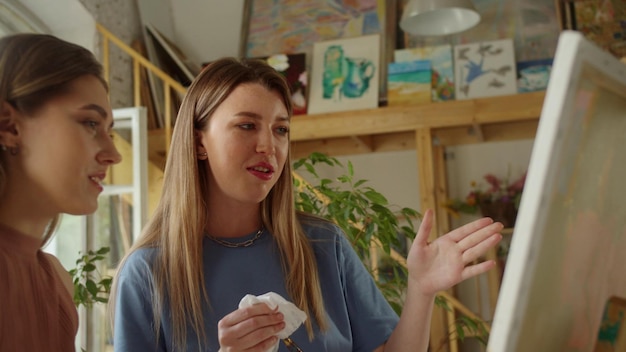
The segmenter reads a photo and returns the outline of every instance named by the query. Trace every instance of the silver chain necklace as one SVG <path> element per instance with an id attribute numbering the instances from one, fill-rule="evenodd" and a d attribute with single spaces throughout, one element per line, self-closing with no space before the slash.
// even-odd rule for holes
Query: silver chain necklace
<path id="1" fill-rule="evenodd" d="M 207 237 L 216 243 L 229 248 L 240 248 L 247 247 L 251 246 L 254 242 L 260 238 L 263 232 L 264 227 L 261 227 L 256 233 L 254 237 L 250 239 L 243 242 L 237 243 L 226 241 L 212 236 L 208 234 L 207 233 Z"/>

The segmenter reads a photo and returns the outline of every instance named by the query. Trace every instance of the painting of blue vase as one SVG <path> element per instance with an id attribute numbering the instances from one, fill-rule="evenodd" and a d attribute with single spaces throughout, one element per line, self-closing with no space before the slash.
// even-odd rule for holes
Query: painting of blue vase
<path id="1" fill-rule="evenodd" d="M 320 42 L 314 44 L 313 52 L 309 101 L 309 114 L 374 108 L 378 107 L 378 102 L 380 74 L 380 35 L 368 35 L 359 37 Z"/>

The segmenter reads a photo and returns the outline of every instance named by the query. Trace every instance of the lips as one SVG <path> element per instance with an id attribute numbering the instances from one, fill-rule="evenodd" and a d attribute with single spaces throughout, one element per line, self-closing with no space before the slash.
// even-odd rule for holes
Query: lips
<path id="1" fill-rule="evenodd" d="M 274 170 L 273 166 L 267 163 L 259 163 L 247 169 L 250 173 L 259 178 L 263 180 L 270 180 L 274 174 Z"/>
<path id="2" fill-rule="evenodd" d="M 101 191 L 103 190 L 103 186 L 102 186 L 104 178 L 106 177 L 106 174 L 102 173 L 100 174 L 89 175 L 89 178 L 99 189 Z"/>

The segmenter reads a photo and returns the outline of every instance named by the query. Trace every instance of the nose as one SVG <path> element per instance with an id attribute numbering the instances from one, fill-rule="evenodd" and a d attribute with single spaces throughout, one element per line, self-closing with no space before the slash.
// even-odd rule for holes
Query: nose
<path id="1" fill-rule="evenodd" d="M 273 133 L 269 129 L 259 132 L 258 140 L 256 148 L 257 153 L 261 153 L 269 155 L 274 155 L 276 150 Z"/>
<path id="2" fill-rule="evenodd" d="M 121 155 L 118 151 L 113 142 L 112 138 L 108 137 L 106 141 L 104 146 L 101 151 L 97 155 L 97 159 L 99 163 L 107 165 L 112 165 L 120 163 L 122 159 Z"/>

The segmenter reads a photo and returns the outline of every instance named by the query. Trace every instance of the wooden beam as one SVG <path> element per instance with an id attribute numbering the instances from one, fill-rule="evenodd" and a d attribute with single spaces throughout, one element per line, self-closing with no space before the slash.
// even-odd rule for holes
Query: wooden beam
<path id="1" fill-rule="evenodd" d="M 443 207 L 442 203 L 448 198 L 448 189 L 447 174 L 445 158 L 445 146 L 438 145 L 433 147 L 433 166 L 435 185 L 435 195 L 437 211 L 437 219 L 438 227 L 442 234 L 450 231 L 450 217 L 447 211 Z"/>
<path id="2" fill-rule="evenodd" d="M 485 139 L 482 128 L 480 127 L 482 126 L 475 122 L 474 122 L 471 127 L 470 132 L 472 134 L 477 138 L 478 142 L 483 142 L 486 140 Z"/>
<path id="3" fill-rule="evenodd" d="M 366 136 L 350 136 L 349 138 L 355 141 L 357 144 L 370 152 L 374 151 L 373 137 L 370 135 Z"/>
<path id="4" fill-rule="evenodd" d="M 362 135 L 380 134 L 415 130 L 421 128 L 436 128 L 466 126 L 476 123 L 480 124 L 526 120 L 535 120 L 539 117 L 545 93 L 541 91 L 515 95 L 468 100 L 451 101 L 443 103 L 439 103 L 386 107 L 372 109 L 300 116 L 292 120 L 291 127 L 291 141 L 298 141 Z"/>

